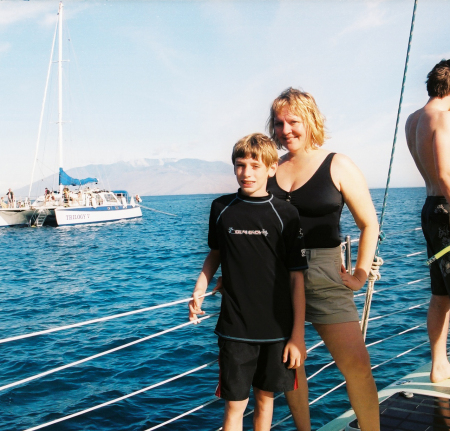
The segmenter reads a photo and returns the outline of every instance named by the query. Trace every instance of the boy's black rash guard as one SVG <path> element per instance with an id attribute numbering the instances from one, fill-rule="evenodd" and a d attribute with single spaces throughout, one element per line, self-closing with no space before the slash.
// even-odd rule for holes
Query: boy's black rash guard
<path id="1" fill-rule="evenodd" d="M 222 268 L 223 285 L 221 310 L 215 333 L 221 337 L 238 341 L 253 342 L 275 342 L 290 339 L 293 323 L 293 312 L 290 287 L 290 271 L 294 271 L 308 269 L 297 210 L 290 204 L 274 197 L 270 194 L 264 197 L 248 197 L 239 193 L 223 196 L 213 201 L 211 208 L 208 241 L 209 247 L 214 250 L 219 249 Z"/>

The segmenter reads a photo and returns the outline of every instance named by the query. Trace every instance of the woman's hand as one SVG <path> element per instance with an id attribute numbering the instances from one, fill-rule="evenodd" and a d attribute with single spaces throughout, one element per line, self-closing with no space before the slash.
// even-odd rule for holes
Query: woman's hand
<path id="1" fill-rule="evenodd" d="M 367 275 L 364 270 L 357 268 L 353 275 L 349 274 L 345 268 L 345 267 L 342 263 L 341 268 L 341 272 L 339 273 L 343 283 L 345 286 L 354 291 L 360 290 L 364 285 L 367 279 Z"/>

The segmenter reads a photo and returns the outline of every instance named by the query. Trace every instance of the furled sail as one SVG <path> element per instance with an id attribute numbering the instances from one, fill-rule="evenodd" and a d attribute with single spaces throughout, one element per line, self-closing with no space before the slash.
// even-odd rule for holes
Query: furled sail
<path id="1" fill-rule="evenodd" d="M 91 178 L 91 177 L 83 179 L 76 179 L 71 177 L 60 168 L 59 171 L 59 184 L 62 185 L 68 186 L 70 185 L 75 186 L 79 186 L 84 185 L 90 183 L 97 183 L 99 179 L 95 178 Z"/>

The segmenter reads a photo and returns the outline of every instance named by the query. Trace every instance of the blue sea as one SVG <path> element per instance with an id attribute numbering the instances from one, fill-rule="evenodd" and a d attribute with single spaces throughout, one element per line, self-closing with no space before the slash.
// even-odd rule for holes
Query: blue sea
<path id="1" fill-rule="evenodd" d="M 144 197 L 143 205 L 178 216 L 174 217 L 143 209 L 143 219 L 99 225 L 52 228 L 4 228 L 0 230 L 2 269 L 0 273 L 0 335 L 2 339 L 189 298 L 207 252 L 207 233 L 210 202 L 218 195 L 184 196 Z M 218 374 L 216 337 L 213 332 L 217 317 L 212 317 L 197 325 L 189 325 L 90 361 L 0 391 L 0 431 L 25 430 L 90 408 L 154 385 L 212 362 L 209 366 L 123 400 L 44 428 L 48 430 L 147 430 L 213 400 Z M 370 322 L 367 343 L 386 338 L 425 322 L 427 305 L 407 311 L 408 307 L 429 301 L 429 284 L 425 253 L 410 257 L 405 255 L 426 250 L 420 229 L 420 210 L 425 197 L 425 188 L 391 189 L 383 231 L 387 234 L 379 253 L 386 262 L 381 268 L 382 279 L 377 282 L 370 317 L 392 315 Z M 0 386 L 7 385 L 183 324 L 188 320 L 187 303 L 181 304 L 85 326 L 0 344 Z M 426 345 L 373 370 L 379 389 L 429 361 L 429 347 Z M 220 399 L 158 430 L 217 430 L 221 425 L 224 403 Z M 427 340 L 425 325 L 417 329 L 369 348 L 372 364 L 377 365 Z M 344 385 L 311 406 L 312 428 L 317 429 L 349 408 Z M 311 401 L 340 383 L 342 377 L 334 365 L 309 381 Z M 324 346 L 311 351 L 306 362 L 306 374 L 310 375 L 332 360 Z M 348 211 L 344 210 L 341 233 L 357 238 L 357 230 Z M 275 401 L 274 423 L 290 414 L 282 396 Z M 205 298 L 204 308 L 208 316 L 219 311 L 221 297 L 217 296 Z M 306 329 L 307 348 L 320 340 L 309 324 Z M 377 211 L 381 209 L 384 190 L 371 190 Z M 278 430 L 294 430 L 293 421 L 289 419 L 274 428 Z M 251 429 L 252 414 L 245 417 L 244 428 Z M 356 297 L 358 308 L 362 309 L 364 297 Z"/>

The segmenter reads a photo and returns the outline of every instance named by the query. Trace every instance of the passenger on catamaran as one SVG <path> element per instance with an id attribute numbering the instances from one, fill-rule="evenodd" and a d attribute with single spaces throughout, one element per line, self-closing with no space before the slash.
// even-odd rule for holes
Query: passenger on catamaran
<path id="1" fill-rule="evenodd" d="M 14 194 L 10 187 L 6 195 L 8 203 L 8 207 L 11 208 L 15 207 L 14 206 Z"/>
<path id="2" fill-rule="evenodd" d="M 443 60 L 436 64 L 427 77 L 427 90 L 430 97 L 426 105 L 409 116 L 405 125 L 407 143 L 412 156 L 425 182 L 427 195 L 422 211 L 422 228 L 427 244 L 428 257 L 431 258 L 442 250 L 445 254 L 440 257 L 436 255 L 437 261 L 430 262 L 431 296 L 427 320 L 427 324 L 431 350 L 432 364 L 430 379 L 434 383 L 450 378 L 450 365 L 448 360 L 446 347 L 449 326 L 450 290 L 450 249 L 445 253 L 444 249 L 450 245 L 450 134 L 450 60 Z"/>
<path id="3" fill-rule="evenodd" d="M 374 256 L 378 234 L 378 223 L 374 207 L 363 175 L 347 156 L 331 153 L 321 148 L 326 138 L 323 117 L 311 95 L 296 89 L 290 88 L 281 93 L 272 104 L 268 121 L 269 132 L 280 148 L 289 151 L 281 158 L 277 174 L 268 180 L 268 190 L 276 196 L 289 202 L 298 209 L 303 230 L 309 268 L 305 273 L 306 320 L 313 324 L 345 378 L 350 402 L 356 414 L 362 431 L 380 431 L 377 390 L 371 371 L 370 359 L 359 324 L 359 317 L 353 299 L 353 292 L 364 287 Z M 348 207 L 361 233 L 355 270 L 353 276 L 346 272 L 342 264 L 339 222 L 344 202 Z M 310 431 L 307 387 L 296 391 L 287 392 L 286 397 L 298 430 Z M 302 366 L 297 371 L 298 375 L 305 372 Z"/>
<path id="4" fill-rule="evenodd" d="M 307 266 L 300 230 L 300 221 L 297 211 L 289 204 L 272 196 L 267 191 L 267 178 L 275 174 L 278 158 L 276 144 L 264 134 L 253 134 L 243 138 L 234 147 L 232 157 L 236 177 L 240 187 L 237 193 L 216 198 L 211 205 L 208 244 L 211 250 L 206 258 L 189 304 L 189 319 L 196 323 L 202 313 L 201 306 L 208 285 L 220 264 L 222 265 L 222 301 L 220 314 L 215 331 L 219 338 L 219 357 L 220 375 L 216 395 L 226 400 L 223 431 L 240 431 L 243 426 L 243 415 L 247 405 L 251 386 L 255 397 L 254 427 L 255 431 L 270 431 L 272 419 L 274 392 L 293 391 L 297 385 L 295 369 L 306 359 L 306 349 L 304 341 L 304 294 L 303 271 Z M 306 387 L 306 379 L 300 386 Z"/>

